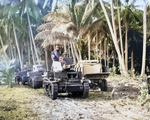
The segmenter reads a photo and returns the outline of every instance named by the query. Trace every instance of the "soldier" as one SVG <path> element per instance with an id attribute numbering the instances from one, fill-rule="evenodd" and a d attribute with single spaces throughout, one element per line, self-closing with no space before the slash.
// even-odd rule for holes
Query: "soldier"
<path id="1" fill-rule="evenodd" d="M 60 53 L 59 48 L 61 47 L 57 44 L 55 47 L 55 50 L 52 52 L 51 56 L 53 61 L 59 61 L 59 57 L 61 56 Z"/>

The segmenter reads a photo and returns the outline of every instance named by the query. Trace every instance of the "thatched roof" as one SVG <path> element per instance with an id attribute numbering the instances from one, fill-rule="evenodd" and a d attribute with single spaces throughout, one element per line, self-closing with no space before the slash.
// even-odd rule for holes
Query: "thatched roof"
<path id="1" fill-rule="evenodd" d="M 46 30 L 50 30 L 57 24 L 49 23 L 45 23 L 47 24 L 43 24 L 39 26 L 36 30 L 37 32 L 41 32 Z"/>
<path id="2" fill-rule="evenodd" d="M 68 17 L 65 17 L 65 16 L 57 12 L 52 12 L 50 13 L 45 16 L 44 15 L 43 21 L 47 22 L 51 22 L 55 24 L 63 22 L 69 22 L 72 20 Z"/>
<path id="3" fill-rule="evenodd" d="M 64 35 L 63 33 L 57 32 L 53 32 L 51 35 L 53 39 L 57 39 L 69 41 L 71 39 L 69 37 Z"/>
<path id="4" fill-rule="evenodd" d="M 77 28 L 75 24 L 74 26 L 74 23 L 70 22 L 68 23 L 60 23 L 55 26 L 52 30 L 52 34 L 55 33 L 55 32 L 65 34 L 63 35 L 72 39 L 76 38 L 78 34 Z"/>
<path id="5" fill-rule="evenodd" d="M 84 28 L 81 28 L 79 32 L 79 36 L 82 36 L 83 39 L 88 33 L 89 30 L 91 35 L 92 34 L 97 30 L 99 30 L 103 31 L 107 29 L 109 27 L 105 27 L 107 26 L 107 23 L 101 19 L 96 20 L 92 25 L 91 23 L 91 25 Z M 109 33 L 109 30 L 108 31 Z"/>
<path id="6" fill-rule="evenodd" d="M 48 36 L 49 35 L 51 34 L 51 30 L 45 30 L 47 31 L 43 31 L 39 33 L 35 36 L 35 40 L 45 40 Z"/>
<path id="7" fill-rule="evenodd" d="M 45 36 L 44 42 L 42 43 L 42 47 L 44 47 L 44 48 L 50 45 L 58 44 L 63 45 L 65 40 L 67 43 L 69 40 L 74 38 L 77 37 L 77 27 L 71 22 L 69 23 L 60 23 L 55 26 L 52 30 L 51 34 L 48 34 L 46 38 Z"/>
<path id="8" fill-rule="evenodd" d="M 69 6 L 63 5 L 63 8 L 59 9 L 55 12 L 52 12 L 48 14 L 45 16 L 44 15 L 43 21 L 47 22 L 51 22 L 55 24 L 63 22 L 70 22 L 72 17 L 71 18 L 71 14 L 68 7 Z"/>
<path id="9" fill-rule="evenodd" d="M 44 48 L 50 45 L 56 45 L 54 44 L 64 45 L 64 41 L 68 42 L 69 40 L 69 38 L 61 36 L 62 37 L 58 37 L 54 39 L 51 33 L 44 41 L 42 44 L 43 49 Z"/>

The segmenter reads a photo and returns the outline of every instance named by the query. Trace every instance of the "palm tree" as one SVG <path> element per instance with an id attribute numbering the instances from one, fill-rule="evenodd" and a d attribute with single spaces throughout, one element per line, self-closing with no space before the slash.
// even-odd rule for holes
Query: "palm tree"
<path id="1" fill-rule="evenodd" d="M 123 60 L 123 64 L 124 62 L 124 52 L 123 45 L 122 32 L 121 25 L 120 12 L 120 8 L 119 7 L 121 4 L 120 0 L 117 0 L 117 8 L 118 20 L 119 32 L 120 40 L 121 52 Z"/>
<path id="2" fill-rule="evenodd" d="M 123 72 L 126 77 L 128 74 L 125 68 L 125 65 L 124 65 L 122 56 L 120 52 L 119 46 L 117 40 L 114 36 L 115 36 L 113 30 L 113 29 L 110 22 L 109 18 L 104 5 L 102 0 L 99 0 L 103 10 L 108 24 L 111 34 L 111 36 L 112 36 L 115 47 L 116 50 L 119 58 L 119 62 Z"/>
<path id="3" fill-rule="evenodd" d="M 125 34 L 126 32 L 125 37 L 125 58 L 126 70 L 128 70 L 128 32 L 130 28 L 132 25 L 133 24 L 135 24 L 137 22 L 138 18 L 135 12 L 134 13 L 135 9 L 134 4 L 133 3 L 129 5 L 128 6 L 128 2 L 127 1 L 127 5 L 123 6 L 126 8 L 122 11 L 121 15 L 122 13 L 124 24 L 125 22 Z"/>
<path id="4" fill-rule="evenodd" d="M 16 44 L 18 51 L 19 58 L 21 66 L 21 70 L 23 67 L 23 63 L 21 58 L 20 49 L 18 43 L 17 35 L 16 34 L 16 28 L 15 27 L 14 20 L 12 24 L 13 24 L 13 30 L 15 38 Z"/>
<path id="5" fill-rule="evenodd" d="M 144 76 L 145 75 L 145 71 L 146 57 L 146 40 L 147 36 L 146 38 L 147 30 L 147 26 L 146 21 L 147 23 L 146 19 L 147 9 L 146 4 L 146 0 L 144 0 L 145 5 L 144 6 L 143 20 L 143 52 L 142 63 L 141 76 Z"/>
<path id="6" fill-rule="evenodd" d="M 31 38 L 33 43 L 34 49 L 36 56 L 38 62 L 39 62 L 39 58 L 35 44 L 33 35 L 33 31 L 32 30 L 30 17 L 35 18 L 35 20 L 36 22 L 39 18 L 40 12 L 38 11 L 40 11 L 38 7 L 35 5 L 34 1 L 30 0 L 22 0 L 20 3 L 20 14 L 22 19 L 22 16 L 26 16 L 27 17 L 29 29 L 31 33 L 30 36 L 31 34 Z"/>
<path id="7" fill-rule="evenodd" d="M 12 3 L 12 6 L 11 4 L 5 5 L 4 9 L 3 10 L 3 16 L 2 23 L 6 23 L 4 24 L 6 31 L 9 35 L 10 37 L 10 29 L 12 29 L 14 33 L 15 40 L 17 48 L 19 59 L 21 67 L 22 69 L 23 67 L 23 63 L 21 57 L 20 50 L 17 38 L 16 30 L 15 25 L 21 23 L 17 17 L 18 17 L 18 14 L 16 14 L 16 10 L 17 11 L 19 6 L 18 3 Z M 8 42 L 11 43 L 11 42 L 12 41 Z M 15 24 L 14 22 L 15 20 Z"/>
<path id="8" fill-rule="evenodd" d="M 2 47 L 5 58 L 6 58 L 7 54 L 6 56 L 6 51 L 4 49 L 4 41 L 6 45 L 6 40 L 8 39 L 5 32 L 4 27 L 0 26 L 1 31 L 0 32 L 0 39 L 1 47 Z"/>

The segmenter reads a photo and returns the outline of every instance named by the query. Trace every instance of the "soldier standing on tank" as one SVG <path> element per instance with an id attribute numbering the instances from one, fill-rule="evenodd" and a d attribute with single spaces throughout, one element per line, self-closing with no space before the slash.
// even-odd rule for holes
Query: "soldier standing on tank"
<path id="1" fill-rule="evenodd" d="M 58 44 L 55 46 L 55 50 L 52 52 L 51 56 L 53 61 L 59 61 L 59 57 L 61 56 L 59 49 L 60 49 L 60 46 Z"/>

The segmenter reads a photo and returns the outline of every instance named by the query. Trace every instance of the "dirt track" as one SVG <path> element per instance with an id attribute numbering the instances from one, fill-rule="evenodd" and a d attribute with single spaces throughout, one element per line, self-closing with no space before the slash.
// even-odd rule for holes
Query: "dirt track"
<path id="1" fill-rule="evenodd" d="M 109 87 L 108 92 L 99 92 L 93 93 L 95 92 L 90 92 L 89 98 L 84 100 L 75 98 L 62 97 L 58 97 L 58 99 L 53 101 L 45 95 L 33 96 L 33 101 L 29 104 L 28 105 L 33 111 L 39 115 L 42 120 L 61 120 L 65 119 L 71 120 L 69 119 L 77 120 L 81 119 L 88 120 L 110 120 L 114 119 L 116 120 L 120 120 L 127 119 L 125 120 L 136 119 L 142 119 L 149 120 L 150 118 L 150 114 L 149 110 L 147 106 L 141 106 L 141 104 L 138 100 L 139 92 L 140 81 L 138 80 L 129 79 L 129 80 L 122 78 L 122 80 L 118 79 L 118 81 L 115 77 L 115 80 L 111 79 L 108 79 L 108 85 Z M 113 88 L 115 88 L 115 92 L 114 93 L 112 97 L 111 95 L 112 87 Z M 91 98 L 92 95 L 98 95 L 98 97 L 94 98 L 95 97 Z"/>

